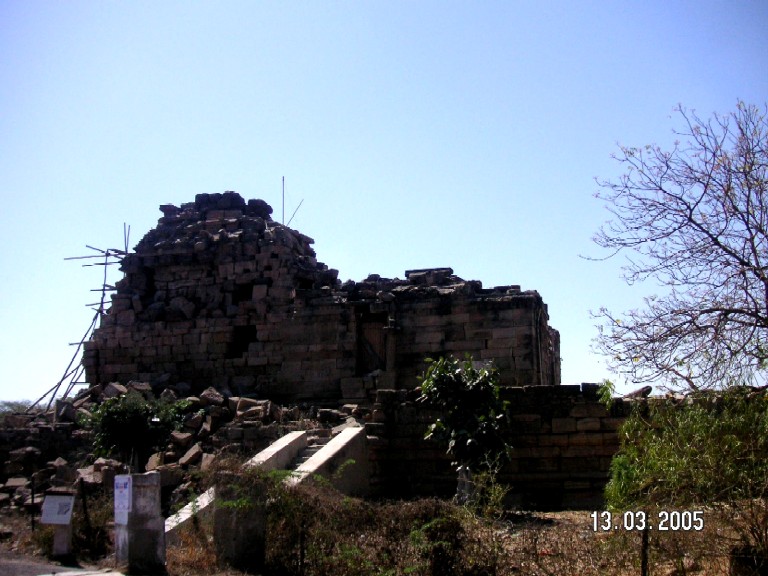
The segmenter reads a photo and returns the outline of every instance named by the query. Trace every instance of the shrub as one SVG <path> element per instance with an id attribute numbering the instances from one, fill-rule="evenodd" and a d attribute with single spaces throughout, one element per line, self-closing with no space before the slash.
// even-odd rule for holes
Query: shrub
<path id="1" fill-rule="evenodd" d="M 149 455 L 168 441 L 170 433 L 181 425 L 183 412 L 190 406 L 187 401 L 170 402 L 159 400 L 148 401 L 138 392 L 131 390 L 126 394 L 105 400 L 93 413 L 87 424 L 95 430 L 95 448 L 98 455 L 118 457 L 122 462 L 131 463 L 135 470 L 142 472 Z"/>
<path id="2" fill-rule="evenodd" d="M 707 507 L 721 511 L 740 535 L 745 546 L 757 550 L 763 557 L 768 558 L 768 417 L 768 397 L 749 388 L 735 387 L 717 394 L 705 394 L 690 398 L 683 404 L 667 401 L 655 401 L 639 405 L 620 429 L 621 447 L 611 464 L 611 477 L 606 489 L 606 502 L 613 508 L 625 510 L 640 507 Z"/>
<path id="3" fill-rule="evenodd" d="M 421 380 L 421 394 L 419 401 L 435 407 L 442 412 L 442 416 L 429 426 L 426 437 L 431 438 L 444 445 L 460 466 L 466 466 L 473 470 L 486 469 L 489 460 L 504 457 L 510 448 L 508 444 L 509 428 L 506 402 L 501 399 L 498 373 L 493 366 L 476 367 L 470 355 L 463 361 L 450 357 L 442 357 L 437 360 L 427 359 L 429 365 Z"/>
<path id="4" fill-rule="evenodd" d="M 223 505 L 256 510 L 263 504 L 267 519 L 265 534 L 264 573 L 276 575 L 331 576 L 388 575 L 409 574 L 415 576 L 449 576 L 453 574 L 495 574 L 501 551 L 477 537 L 478 530 L 466 528 L 478 522 L 461 508 L 439 500 L 422 500 L 410 502 L 377 503 L 343 496 L 327 483 L 310 481 L 290 488 L 283 483 L 287 472 L 267 473 L 251 469 L 241 469 L 235 460 L 216 464 L 219 469 L 212 477 L 226 482 L 230 500 Z M 261 568 L 240 566 L 250 572 Z"/>

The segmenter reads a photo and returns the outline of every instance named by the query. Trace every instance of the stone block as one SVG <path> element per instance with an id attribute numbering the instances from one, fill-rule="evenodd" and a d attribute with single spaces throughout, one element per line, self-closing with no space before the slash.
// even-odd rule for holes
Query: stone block
<path id="1" fill-rule="evenodd" d="M 601 430 L 601 422 L 599 418 L 582 418 L 576 420 L 576 431 L 597 431 Z"/>
<path id="2" fill-rule="evenodd" d="M 146 471 L 152 471 L 157 469 L 163 464 L 164 460 L 164 456 L 162 452 L 158 452 L 151 455 L 148 460 L 145 467 Z"/>
<path id="3" fill-rule="evenodd" d="M 189 432 L 173 431 L 171 434 L 171 439 L 172 443 L 178 446 L 183 448 L 187 448 L 191 443 L 193 439 L 193 434 Z"/>
<path id="4" fill-rule="evenodd" d="M 576 419 L 572 418 L 552 418 L 552 434 L 558 434 L 576 432 Z"/>
<path id="5" fill-rule="evenodd" d="M 95 460 L 93 464 L 93 468 L 95 472 L 101 472 L 104 468 L 109 467 L 122 470 L 123 466 L 118 460 L 100 457 Z"/>
<path id="6" fill-rule="evenodd" d="M 517 415 L 512 415 L 512 420 L 514 428 L 522 432 L 529 433 L 538 432 L 541 428 L 541 415 L 537 414 L 521 414 Z"/>
<path id="7" fill-rule="evenodd" d="M 192 413 L 185 418 L 184 425 L 185 428 L 197 431 L 204 422 L 204 416 L 199 413 Z"/>
<path id="8" fill-rule="evenodd" d="M 210 469 L 214 462 L 216 457 L 215 454 L 207 453 L 203 453 L 201 460 L 201 472 L 205 472 Z"/>
<path id="9" fill-rule="evenodd" d="M 184 467 L 194 464 L 201 460 L 203 454 L 203 450 L 200 443 L 195 443 L 179 460 L 179 464 Z"/>
<path id="10" fill-rule="evenodd" d="M 592 418 L 598 418 L 605 417 L 608 415 L 604 405 L 594 402 L 596 403 L 578 403 L 573 406 L 570 411 L 570 416 L 578 418 L 583 418 L 587 417 Z"/>
<path id="11" fill-rule="evenodd" d="M 601 425 L 603 430 L 616 431 L 626 420 L 626 418 L 618 417 L 607 417 L 601 419 Z"/>
<path id="12" fill-rule="evenodd" d="M 2 487 L 2 491 L 8 493 L 14 493 L 17 489 L 22 488 L 26 488 L 30 483 L 29 479 L 25 477 L 13 477 L 8 479 Z"/>
<path id="13" fill-rule="evenodd" d="M 569 446 L 562 449 L 562 454 L 563 458 L 586 458 L 603 456 L 599 452 L 599 446 L 590 446 L 581 445 L 577 446 Z"/>
<path id="14" fill-rule="evenodd" d="M 227 406 L 232 413 L 236 413 L 237 411 L 237 406 L 240 399 L 240 397 L 236 396 L 232 396 L 227 399 Z"/>
<path id="15" fill-rule="evenodd" d="M 127 393 L 127 388 L 121 384 L 117 382 L 111 382 L 105 386 L 103 392 L 103 398 L 109 398 L 117 397 Z"/>
<path id="16" fill-rule="evenodd" d="M 200 401 L 203 406 L 209 406 L 207 405 L 217 406 L 221 406 L 225 403 L 225 399 L 223 395 L 213 387 L 209 387 L 202 392 L 199 396 Z"/>
<path id="17" fill-rule="evenodd" d="M 160 473 L 160 479 L 161 487 L 178 486 L 183 480 L 184 476 L 184 472 L 179 464 L 164 464 L 157 467 L 156 471 Z"/>
<path id="18" fill-rule="evenodd" d="M 269 289 L 267 285 L 263 284 L 259 284 L 252 287 L 252 300 L 257 301 L 264 300 L 267 296 Z"/>
<path id="19" fill-rule="evenodd" d="M 243 410 L 238 412 L 238 419 L 247 421 L 260 420 L 258 421 L 264 420 L 267 414 L 263 406 L 251 406 Z"/>
<path id="20" fill-rule="evenodd" d="M 601 446 L 603 443 L 603 434 L 601 433 L 588 432 L 582 431 L 568 436 L 568 446 Z"/>

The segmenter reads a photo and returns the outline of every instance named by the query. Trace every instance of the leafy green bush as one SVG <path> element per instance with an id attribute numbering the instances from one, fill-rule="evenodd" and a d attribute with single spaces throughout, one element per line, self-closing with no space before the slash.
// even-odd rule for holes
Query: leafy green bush
<path id="1" fill-rule="evenodd" d="M 509 424 L 506 402 L 501 399 L 498 372 L 493 366 L 477 368 L 468 355 L 463 361 L 450 357 L 442 357 L 437 360 L 427 359 L 429 365 L 421 380 L 421 394 L 419 401 L 433 406 L 442 412 L 442 416 L 429 426 L 426 437 L 434 439 L 447 447 L 447 451 L 455 458 L 456 464 L 478 471 L 487 468 L 488 462 L 506 456 L 509 450 Z"/>
<path id="2" fill-rule="evenodd" d="M 707 507 L 721 510 L 741 536 L 745 544 L 758 550 L 763 556 L 768 557 L 768 416 L 768 396 L 743 387 L 735 387 L 717 394 L 705 394 L 688 398 L 684 404 L 660 400 L 638 405 L 620 429 L 621 447 L 611 464 L 611 477 L 606 489 L 606 501 L 611 508 L 622 510 L 644 507 Z"/>
<path id="3" fill-rule="evenodd" d="M 94 411 L 88 424 L 95 432 L 95 446 L 97 455 L 118 457 L 122 462 L 131 463 L 136 471 L 141 471 L 151 453 L 164 445 L 168 440 L 171 432 L 181 426 L 183 413 L 189 408 L 188 401 L 169 402 L 161 400 L 148 401 L 139 393 L 130 389 L 127 394 L 106 400 Z"/>

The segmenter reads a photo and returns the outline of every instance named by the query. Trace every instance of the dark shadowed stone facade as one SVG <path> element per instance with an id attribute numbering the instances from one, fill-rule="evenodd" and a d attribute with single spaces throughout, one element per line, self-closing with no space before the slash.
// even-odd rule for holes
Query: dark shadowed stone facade
<path id="1" fill-rule="evenodd" d="M 338 272 L 317 261 L 312 239 L 269 218 L 272 210 L 263 200 L 246 201 L 234 192 L 198 195 L 193 203 L 160 206 L 163 216 L 121 263 L 125 276 L 117 285 L 110 308 L 86 346 L 83 361 L 89 383 L 148 381 L 156 387 L 178 386 L 198 391 L 211 385 L 236 395 L 255 395 L 285 402 L 312 401 L 318 403 L 373 402 L 377 389 L 406 389 L 416 387 L 427 356 L 471 354 L 476 360 L 492 360 L 499 369 L 504 384 L 516 386 L 560 384 L 559 333 L 549 326 L 547 308 L 537 291 L 522 291 L 518 285 L 483 288 L 481 282 L 462 280 L 449 268 L 407 271 L 404 279 L 388 279 L 373 275 L 360 282 L 339 282 Z"/>

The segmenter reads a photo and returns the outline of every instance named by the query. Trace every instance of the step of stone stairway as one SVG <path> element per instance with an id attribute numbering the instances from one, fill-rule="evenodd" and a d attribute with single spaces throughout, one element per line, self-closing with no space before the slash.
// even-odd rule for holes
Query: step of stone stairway
<path id="1" fill-rule="evenodd" d="M 329 438 L 314 437 L 309 439 L 308 446 L 301 451 L 291 467 L 291 469 L 295 470 L 311 458 L 316 453 L 324 447 L 329 442 Z"/>

